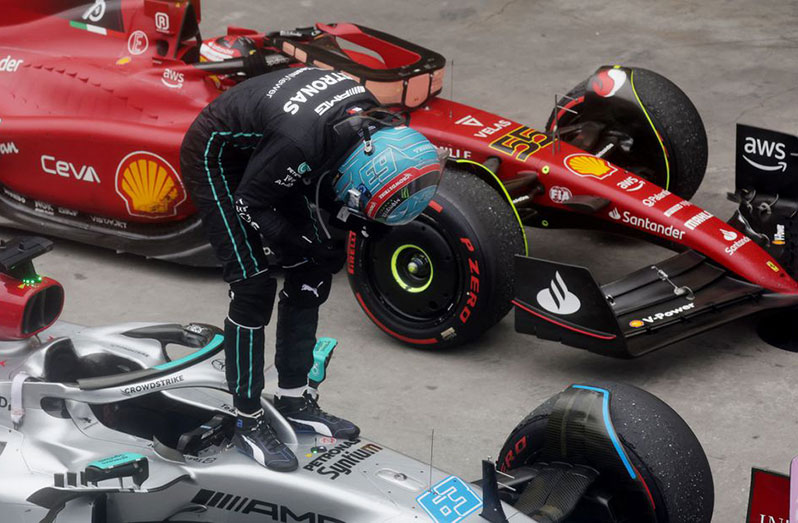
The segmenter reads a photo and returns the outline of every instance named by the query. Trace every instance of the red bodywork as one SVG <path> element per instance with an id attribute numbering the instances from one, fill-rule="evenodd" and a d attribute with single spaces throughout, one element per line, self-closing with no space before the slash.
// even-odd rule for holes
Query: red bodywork
<path id="1" fill-rule="evenodd" d="M 34 200 L 42 215 L 86 213 L 96 222 L 124 227 L 127 223 L 160 224 L 184 221 L 196 213 L 179 177 L 179 148 L 186 130 L 201 109 L 220 93 L 210 74 L 182 61 L 198 44 L 178 29 L 198 20 L 199 2 L 181 3 L 150 0 L 106 1 L 109 10 L 118 5 L 122 9 L 102 14 L 118 16 L 118 31 L 88 23 L 100 13 L 81 0 L 33 0 L 20 7 L 8 0 L 0 2 L 0 137 L 0 181 L 7 197 Z M 798 285 L 768 253 L 728 224 L 661 188 L 563 142 L 553 143 L 551 136 L 494 114 L 440 98 L 433 98 L 410 114 L 410 124 L 439 146 L 450 148 L 453 157 L 482 162 L 493 156 L 502 159 L 496 175 L 507 183 L 533 171 L 546 190 L 532 196 L 535 205 L 575 212 L 560 203 L 564 187 L 571 195 L 604 198 L 611 203 L 589 218 L 623 225 L 692 248 L 753 283 L 778 293 L 798 293 Z M 377 65 L 372 57 L 349 53 L 371 68 Z M 265 35 L 246 32 L 262 45 Z"/>

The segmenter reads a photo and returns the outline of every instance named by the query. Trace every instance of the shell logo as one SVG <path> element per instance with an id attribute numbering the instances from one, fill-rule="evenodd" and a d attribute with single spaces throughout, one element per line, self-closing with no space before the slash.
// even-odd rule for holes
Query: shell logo
<path id="1" fill-rule="evenodd" d="M 593 156 L 585 154 L 572 154 L 565 158 L 564 164 L 571 172 L 580 176 L 590 176 L 602 179 L 617 171 L 617 168 L 610 164 L 606 160 Z"/>
<path id="2" fill-rule="evenodd" d="M 634 328 L 638 328 L 643 327 L 644 323 L 643 321 L 639 320 L 633 320 L 629 322 L 629 325 Z"/>
<path id="3" fill-rule="evenodd" d="M 154 219 L 176 215 L 178 206 L 186 200 L 187 194 L 175 169 L 163 158 L 153 153 L 142 151 L 138 151 L 129 154 L 121 161 L 117 169 L 115 181 L 116 191 L 126 203 L 127 211 L 131 216 L 135 216 Z"/>

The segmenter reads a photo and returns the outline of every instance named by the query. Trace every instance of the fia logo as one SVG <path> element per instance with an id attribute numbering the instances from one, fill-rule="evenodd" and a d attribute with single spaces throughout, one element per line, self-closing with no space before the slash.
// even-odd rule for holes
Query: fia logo
<path id="1" fill-rule="evenodd" d="M 551 281 L 549 287 L 538 292 L 537 299 L 539 305 L 549 312 L 562 315 L 569 315 L 579 311 L 581 307 L 581 303 L 578 297 L 570 292 L 566 284 L 557 270 L 554 277 Z"/>

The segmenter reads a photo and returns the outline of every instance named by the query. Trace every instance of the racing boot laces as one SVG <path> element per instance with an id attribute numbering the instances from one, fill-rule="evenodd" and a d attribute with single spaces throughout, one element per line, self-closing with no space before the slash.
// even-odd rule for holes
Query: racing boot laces
<path id="1" fill-rule="evenodd" d="M 278 411 L 292 423 L 298 432 L 314 432 L 321 435 L 341 439 L 356 439 L 361 430 L 351 422 L 329 414 L 320 408 L 316 397 L 306 390 L 301 397 L 283 396 L 275 397 L 274 405 Z"/>
<path id="2" fill-rule="evenodd" d="M 254 460 L 261 465 L 272 470 L 283 472 L 294 471 L 298 466 L 298 462 L 294 454 L 285 444 L 281 442 L 273 428 L 267 420 L 262 409 L 252 416 L 242 415 L 237 416 L 235 431 L 232 442 L 237 449 Z"/>

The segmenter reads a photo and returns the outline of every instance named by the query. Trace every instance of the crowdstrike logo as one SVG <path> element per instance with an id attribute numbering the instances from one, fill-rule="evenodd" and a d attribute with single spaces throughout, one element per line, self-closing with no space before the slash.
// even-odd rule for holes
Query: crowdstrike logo
<path id="1" fill-rule="evenodd" d="M 579 311 L 581 307 L 581 303 L 578 297 L 570 292 L 558 271 L 557 270 L 553 279 L 551 280 L 549 288 L 543 289 L 537 294 L 537 300 L 540 306 L 550 312 L 561 315 L 569 315 Z"/>

